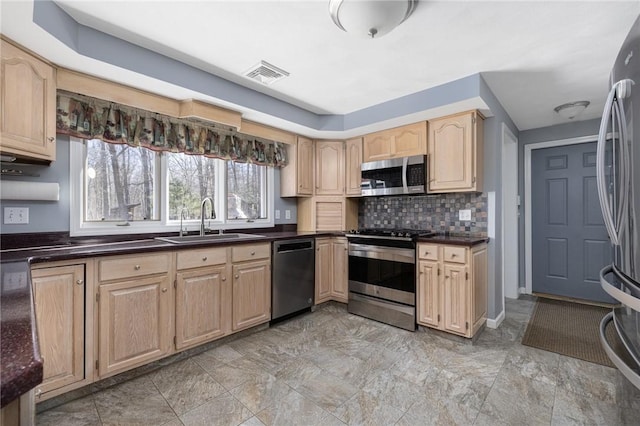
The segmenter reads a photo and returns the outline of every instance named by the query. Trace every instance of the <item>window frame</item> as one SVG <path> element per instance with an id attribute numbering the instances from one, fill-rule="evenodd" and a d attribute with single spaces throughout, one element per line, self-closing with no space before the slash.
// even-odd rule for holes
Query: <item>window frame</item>
<path id="1" fill-rule="evenodd" d="M 87 144 L 85 140 L 74 137 L 70 137 L 70 236 L 121 235 L 153 233 L 171 233 L 180 231 L 180 220 L 172 220 L 168 218 L 169 199 L 168 195 L 169 179 L 167 168 L 167 154 L 160 152 L 159 170 L 155 175 L 160 178 L 157 187 L 160 192 L 158 199 L 160 210 L 159 220 L 148 221 L 118 222 L 111 221 L 107 222 L 89 221 L 84 221 L 85 197 L 84 199 L 86 155 Z M 226 172 L 227 168 L 224 162 L 229 160 L 220 160 L 225 167 L 216 167 L 216 197 L 214 201 L 217 219 L 205 220 L 205 225 L 210 227 L 213 232 L 230 229 L 269 228 L 274 226 L 274 171 L 272 167 L 265 166 L 265 182 L 264 186 L 267 217 L 253 220 L 241 219 L 227 219 L 227 197 Z M 200 228 L 200 219 L 183 221 L 183 227 L 189 232 L 197 232 Z"/>

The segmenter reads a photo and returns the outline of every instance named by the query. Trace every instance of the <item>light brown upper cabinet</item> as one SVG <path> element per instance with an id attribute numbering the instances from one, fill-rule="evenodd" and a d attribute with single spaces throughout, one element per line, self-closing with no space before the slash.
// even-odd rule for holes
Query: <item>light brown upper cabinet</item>
<path id="1" fill-rule="evenodd" d="M 55 161 L 56 145 L 56 129 L 55 125 L 56 115 L 56 86 L 55 69 L 50 65 L 27 53 L 5 40 L 1 40 L 0 95 L 0 150 L 7 154 L 47 161 Z"/>
<path id="2" fill-rule="evenodd" d="M 344 195 L 345 189 L 345 171 L 344 152 L 345 146 L 343 141 L 316 141 L 315 148 L 316 171 L 315 175 L 316 195 Z"/>
<path id="3" fill-rule="evenodd" d="M 392 158 L 426 154 L 427 150 L 427 123 L 423 121 L 409 125 L 399 127 L 370 134 L 364 136 L 363 147 L 363 162 L 377 161 Z"/>
<path id="4" fill-rule="evenodd" d="M 312 140 L 298 135 L 297 143 L 288 146 L 289 165 L 281 169 L 281 197 L 308 196 L 312 196 L 314 189 L 314 145 Z"/>
<path id="5" fill-rule="evenodd" d="M 363 149 L 362 138 L 356 138 L 345 140 L 345 165 L 346 163 L 345 178 L 345 195 L 350 196 L 361 196 L 361 165 L 363 156 L 362 149 Z"/>
<path id="6" fill-rule="evenodd" d="M 429 164 L 429 192 L 433 193 L 442 192 L 482 192 L 483 136 L 483 118 L 476 110 L 429 121 L 429 142 L 428 146 Z"/>

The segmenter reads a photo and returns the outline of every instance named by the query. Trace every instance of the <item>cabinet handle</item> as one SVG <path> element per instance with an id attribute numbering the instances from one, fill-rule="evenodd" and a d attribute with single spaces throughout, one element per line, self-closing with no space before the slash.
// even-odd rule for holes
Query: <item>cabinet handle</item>
<path id="1" fill-rule="evenodd" d="M 239 277 L 239 275 L 237 274 L 233 276 L 235 277 L 233 278 L 238 279 Z"/>
<path id="2" fill-rule="evenodd" d="M 207 256 L 203 256 L 202 259 L 202 261 L 206 261 L 208 259 Z"/>
<path id="3" fill-rule="evenodd" d="M 445 278 L 448 279 L 450 278 L 450 276 L 446 276 L 445 274 Z"/>
<path id="4" fill-rule="evenodd" d="M 164 293 L 168 292 L 167 291 L 167 288 L 163 288 L 162 291 Z"/>
<path id="5" fill-rule="evenodd" d="M 451 253 L 451 258 L 453 258 L 457 256 L 454 252 L 452 255 Z"/>
<path id="6" fill-rule="evenodd" d="M 49 137 L 47 138 L 49 142 L 52 142 L 56 139 L 53 137 Z"/>
<path id="7" fill-rule="evenodd" d="M 82 279 L 78 279 L 76 282 L 77 285 L 81 285 L 83 284 L 83 280 Z"/>
<path id="8" fill-rule="evenodd" d="M 139 265 L 135 265 L 134 268 L 136 270 L 140 270 L 141 266 Z"/>

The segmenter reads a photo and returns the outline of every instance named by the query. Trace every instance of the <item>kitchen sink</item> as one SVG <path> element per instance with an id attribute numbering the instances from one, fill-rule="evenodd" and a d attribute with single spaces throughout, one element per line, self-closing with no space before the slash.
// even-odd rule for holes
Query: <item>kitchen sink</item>
<path id="1" fill-rule="evenodd" d="M 256 234 L 230 233 L 225 233 L 221 234 L 212 234 L 200 236 L 200 235 L 165 237 L 157 237 L 154 239 L 167 242 L 174 244 L 184 244 L 205 243 L 217 241 L 235 241 L 247 239 L 252 239 L 265 238 L 265 236 Z"/>

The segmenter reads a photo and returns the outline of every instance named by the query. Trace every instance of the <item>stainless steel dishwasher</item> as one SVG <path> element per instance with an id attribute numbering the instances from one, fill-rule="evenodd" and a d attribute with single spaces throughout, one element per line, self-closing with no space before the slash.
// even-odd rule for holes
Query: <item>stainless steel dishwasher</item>
<path id="1" fill-rule="evenodd" d="M 274 242 L 272 248 L 272 321 L 311 308 L 314 300 L 315 260 L 314 239 L 294 239 Z"/>

